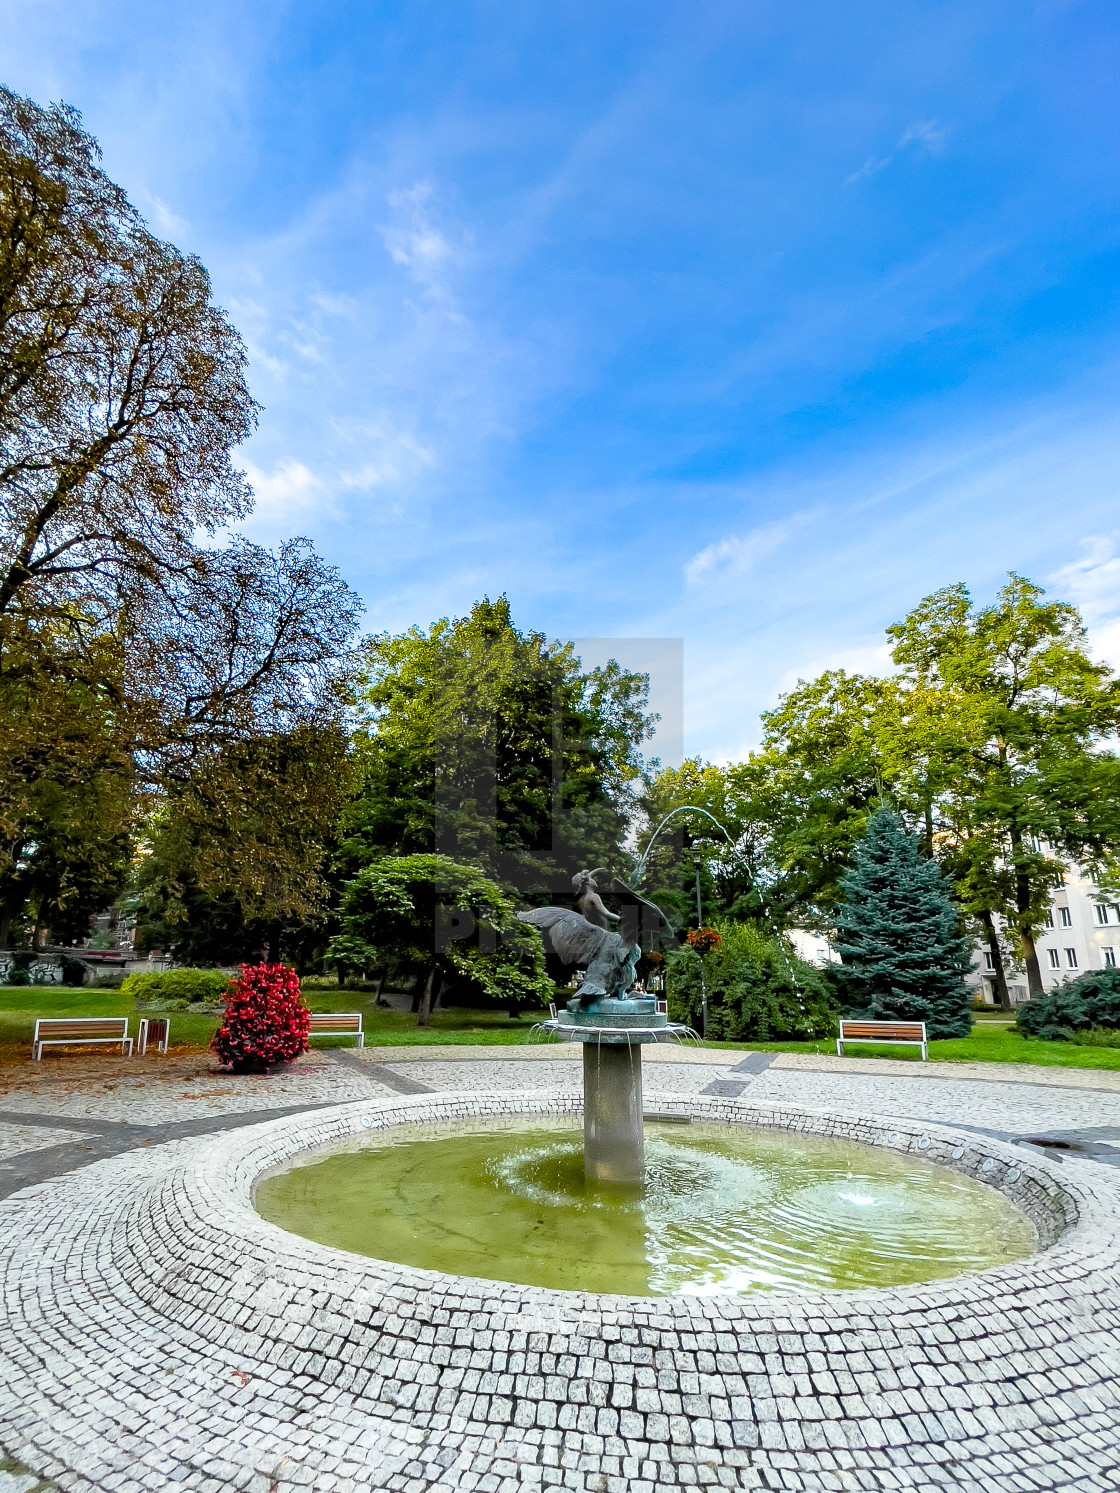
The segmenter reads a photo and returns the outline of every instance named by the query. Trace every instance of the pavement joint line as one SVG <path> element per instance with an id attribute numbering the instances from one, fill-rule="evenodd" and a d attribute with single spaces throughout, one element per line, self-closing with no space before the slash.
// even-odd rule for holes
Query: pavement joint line
<path id="1" fill-rule="evenodd" d="M 366 1061 L 359 1057 L 355 1050 L 337 1048 L 329 1049 L 335 1061 L 343 1066 L 357 1071 L 395 1092 L 408 1095 L 431 1094 L 437 1092 L 433 1087 L 418 1080 L 394 1072 L 391 1068 L 379 1063 Z"/>
<path id="2" fill-rule="evenodd" d="M 0 1123 L 24 1124 L 62 1131 L 71 1130 L 88 1136 L 93 1144 L 70 1140 L 24 1153 L 0 1165 L 0 1200 L 27 1186 L 36 1185 L 124 1152 L 166 1144 L 175 1140 L 209 1135 L 338 1106 L 333 1100 L 247 1112 L 208 1116 L 148 1126 L 126 1121 L 97 1122 L 104 1128 L 80 1130 L 67 1116 L 49 1117 L 6 1112 L 0 1113 Z"/>

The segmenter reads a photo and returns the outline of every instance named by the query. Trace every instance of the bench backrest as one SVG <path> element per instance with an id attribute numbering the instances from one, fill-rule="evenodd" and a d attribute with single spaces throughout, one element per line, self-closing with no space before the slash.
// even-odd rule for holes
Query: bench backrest
<path id="1" fill-rule="evenodd" d="M 37 1018 L 34 1040 L 54 1040 L 104 1037 L 121 1039 L 127 1036 L 128 1017 L 114 1018 Z"/>
<path id="2" fill-rule="evenodd" d="M 885 1040 L 925 1042 L 925 1023 L 890 1022 L 886 1021 L 851 1021 L 845 1020 L 840 1022 L 840 1038 L 880 1038 Z"/>
<path id="3" fill-rule="evenodd" d="M 328 1031 L 332 1033 L 357 1032 L 362 1031 L 362 1013 L 329 1013 L 327 1014 L 311 1014 L 309 1030 L 310 1034 Z"/>

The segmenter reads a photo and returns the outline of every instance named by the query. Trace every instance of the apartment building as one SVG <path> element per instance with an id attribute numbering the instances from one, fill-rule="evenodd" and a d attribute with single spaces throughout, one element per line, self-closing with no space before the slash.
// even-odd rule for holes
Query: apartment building
<path id="1" fill-rule="evenodd" d="M 1044 986 L 1048 990 L 1087 971 L 1120 966 L 1120 903 L 1110 900 L 1074 869 L 1065 875 L 1063 886 L 1053 891 L 1046 926 L 1039 930 L 1036 942 Z M 984 1000 L 995 1002 L 995 980 L 991 956 L 984 945 L 978 945 L 970 981 Z M 1007 969 L 1007 982 L 1013 1005 L 1028 999 L 1025 972 Z"/>

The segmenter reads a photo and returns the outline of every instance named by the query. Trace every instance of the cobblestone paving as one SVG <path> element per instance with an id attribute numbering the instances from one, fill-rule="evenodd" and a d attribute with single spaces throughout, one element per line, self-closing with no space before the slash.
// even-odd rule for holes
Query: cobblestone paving
<path id="1" fill-rule="evenodd" d="M 230 1114 L 306 1103 L 335 1102 L 387 1094 L 390 1090 L 356 1065 L 338 1062 L 329 1050 L 308 1053 L 289 1066 L 265 1075 L 235 1075 L 218 1071 L 214 1059 L 202 1054 L 124 1059 L 107 1055 L 98 1068 L 88 1058 L 72 1063 L 65 1057 L 52 1064 L 49 1059 L 16 1072 L 8 1069 L 0 1089 L 0 1110 L 26 1112 L 43 1115 L 155 1124 L 183 1121 L 197 1116 Z"/>
<path id="2" fill-rule="evenodd" d="M 904 1290 L 795 1297 L 646 1300 L 550 1292 L 415 1271 L 322 1248 L 267 1225 L 250 1209 L 252 1179 L 310 1144 L 388 1124 L 507 1111 L 572 1112 L 579 1061 L 500 1056 L 398 1058 L 399 1049 L 378 1051 L 373 1062 L 318 1053 L 267 1079 L 218 1077 L 207 1058 L 169 1058 L 130 1074 L 124 1064 L 3 1076 L 0 1145 L 45 1147 L 82 1132 L 14 1123 L 14 1110 L 115 1130 L 114 1122 L 211 1124 L 209 1116 L 353 1098 L 362 1102 L 111 1156 L 0 1201 L 0 1493 L 48 1493 L 39 1475 L 67 1493 L 297 1493 L 359 1493 L 507 1493 L 566 1488 L 581 1493 L 666 1493 L 719 1487 L 881 1493 L 1120 1491 L 1120 1176 L 1077 1158 L 1060 1166 L 985 1137 L 938 1128 L 952 1122 L 1005 1132 L 1119 1125 L 1120 1094 L 899 1073 L 901 1063 L 833 1072 L 773 1065 L 760 1074 L 731 1073 L 730 1053 L 646 1064 L 646 1098 L 677 1100 L 698 1114 L 817 1130 L 918 1152 L 1007 1189 L 1035 1220 L 1047 1248 L 1016 1266 Z M 741 1102 L 703 1097 L 702 1089 L 731 1081 L 745 1085 Z M 387 1091 L 402 1079 L 440 1092 L 411 1099 Z"/>
<path id="3" fill-rule="evenodd" d="M 16 1124 L 0 1123 L 0 1166 L 11 1158 L 33 1151 L 44 1149 L 69 1141 L 76 1141 L 80 1139 L 79 1133 L 62 1129 L 24 1126 Z M 4 1492 L 0 1483 L 0 1493 Z"/>
<path id="4" fill-rule="evenodd" d="M 912 1117 L 1024 1134 L 1059 1129 L 1078 1129 L 1120 1126 L 1120 1094 L 1027 1085 L 986 1084 L 976 1081 L 930 1080 L 923 1075 L 834 1074 L 770 1067 L 757 1076 L 732 1073 L 726 1064 L 674 1063 L 664 1060 L 643 1065 L 643 1086 L 647 1100 L 669 1094 L 699 1094 L 712 1083 L 738 1080 L 744 1098 L 761 1102 L 783 1102 Z M 523 1063 L 512 1060 L 395 1061 L 385 1066 L 444 1092 L 535 1091 L 574 1092 L 583 1084 L 579 1062 Z"/>

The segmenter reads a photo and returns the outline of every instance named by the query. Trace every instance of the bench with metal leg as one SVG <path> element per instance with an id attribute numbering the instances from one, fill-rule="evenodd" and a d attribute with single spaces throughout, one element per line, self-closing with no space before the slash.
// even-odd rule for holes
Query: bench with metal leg
<path id="1" fill-rule="evenodd" d="M 40 1018 L 36 1020 L 32 1046 L 32 1060 L 40 1061 L 43 1047 L 58 1046 L 120 1045 L 122 1055 L 132 1056 L 134 1042 L 128 1035 L 128 1017 L 113 1018 Z"/>
<path id="2" fill-rule="evenodd" d="M 325 1013 L 323 1014 L 311 1014 L 308 1036 L 327 1037 L 356 1037 L 356 1048 L 363 1048 L 364 1042 L 361 1013 Z"/>
<path id="3" fill-rule="evenodd" d="M 895 1045 L 914 1045 L 920 1047 L 922 1061 L 928 1060 L 928 1049 L 925 1022 L 915 1022 L 862 1020 L 840 1020 L 837 1042 L 837 1054 L 843 1057 L 845 1044 L 850 1042 Z"/>

